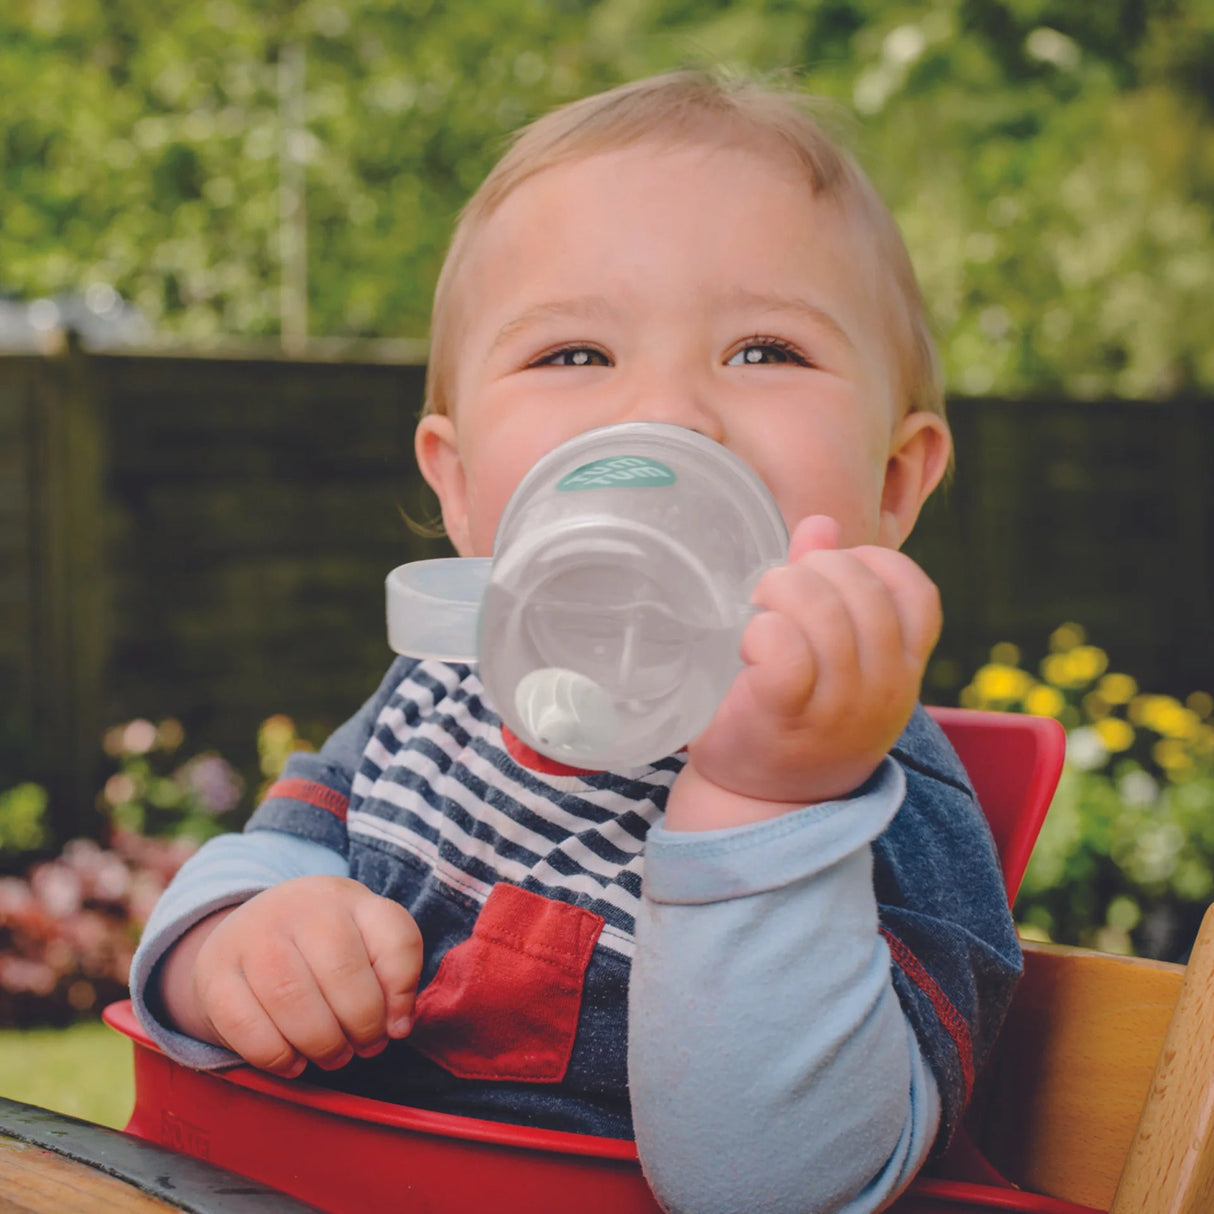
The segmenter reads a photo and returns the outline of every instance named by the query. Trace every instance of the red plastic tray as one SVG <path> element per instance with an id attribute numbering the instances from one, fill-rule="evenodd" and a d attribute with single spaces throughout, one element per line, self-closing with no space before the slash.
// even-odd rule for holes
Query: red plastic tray
<path id="1" fill-rule="evenodd" d="M 336 1214 L 359 1214 L 390 1209 L 409 1214 L 571 1214 L 660 1214 L 660 1209 L 643 1179 L 633 1142 L 472 1119 L 395 1105 L 279 1079 L 245 1066 L 219 1072 L 197 1072 L 176 1064 L 162 1054 L 138 1024 L 128 1000 L 105 1009 L 106 1023 L 133 1041 L 136 1102 L 126 1133 L 223 1166 Z M 939 1179 L 921 1179 L 890 1209 L 897 1214 L 987 1214 L 990 1210 L 1022 1214 L 1104 1214 L 1087 1207 L 1010 1188 Z"/>

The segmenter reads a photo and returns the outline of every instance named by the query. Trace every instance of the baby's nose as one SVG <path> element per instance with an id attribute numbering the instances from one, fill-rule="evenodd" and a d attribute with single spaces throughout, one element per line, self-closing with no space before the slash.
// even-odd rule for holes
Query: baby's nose
<path id="1" fill-rule="evenodd" d="M 684 383 L 666 383 L 644 384 L 633 394 L 626 420 L 657 422 L 680 426 L 694 431 L 717 442 L 724 442 L 725 429 L 722 416 L 707 390 Z"/>

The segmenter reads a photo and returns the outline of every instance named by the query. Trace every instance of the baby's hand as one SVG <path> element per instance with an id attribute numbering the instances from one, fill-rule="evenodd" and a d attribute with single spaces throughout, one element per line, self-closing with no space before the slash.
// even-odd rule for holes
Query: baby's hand
<path id="1" fill-rule="evenodd" d="M 804 520 L 794 531 L 788 562 L 762 577 L 752 600 L 763 609 L 744 631 L 740 655 L 746 663 L 707 729 L 689 746 L 689 761 L 671 793 L 666 820 L 672 829 L 710 829 L 770 817 L 790 809 L 847 795 L 866 781 L 902 732 L 917 701 L 924 668 L 942 626 L 939 596 L 934 585 L 914 562 L 895 550 L 873 546 L 837 549 L 838 526 L 833 520 L 818 515 Z"/>
<path id="2" fill-rule="evenodd" d="M 416 923 L 405 909 L 345 877 L 311 876 L 290 880 L 261 892 L 243 904 L 202 921 L 177 944 L 166 962 L 161 991 L 168 1012 L 182 1032 L 229 1048 L 254 1066 L 288 1077 L 299 1074 L 309 1060 L 328 1070 L 345 1065 L 355 1053 L 370 1057 L 410 1030 L 423 947 Z"/>

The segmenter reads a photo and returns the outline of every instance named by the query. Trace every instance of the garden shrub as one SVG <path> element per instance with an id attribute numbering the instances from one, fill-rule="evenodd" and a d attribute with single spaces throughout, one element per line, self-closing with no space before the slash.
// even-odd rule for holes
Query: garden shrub
<path id="1" fill-rule="evenodd" d="M 98 1012 L 106 1003 L 125 996 L 130 961 L 142 926 L 169 879 L 198 843 L 189 839 L 155 839 L 119 830 L 106 848 L 89 839 L 70 840 L 57 858 L 35 864 L 25 877 L 0 877 L 0 1027 L 27 1027 L 67 1023 L 81 1016 Z"/>
<path id="2" fill-rule="evenodd" d="M 176 720 L 154 723 L 138 719 L 106 730 L 102 744 L 116 767 L 96 800 L 103 815 L 103 843 L 88 839 L 69 840 L 54 857 L 31 863 L 20 876 L 0 876 L 0 1028 L 64 1024 L 83 1016 L 96 1015 L 106 1003 L 126 996 L 130 959 L 149 913 L 173 874 L 205 838 L 235 826 L 248 805 L 242 780 L 228 762 L 214 752 L 183 757 L 184 730 Z M 50 841 L 45 816 L 47 793 L 37 785 L 23 784 L 0 794 L 0 856 L 46 849 Z M 263 722 L 258 734 L 261 769 L 266 781 L 275 778 L 292 750 L 304 747 L 290 718 L 278 716 Z"/>
<path id="3" fill-rule="evenodd" d="M 1214 889 L 1214 697 L 1201 690 L 1181 701 L 1171 696 L 1142 693 L 1133 677 L 1110 670 L 1107 653 L 1086 641 L 1082 627 L 1066 623 L 1053 633 L 1037 677 L 1021 666 L 1020 652 L 1010 644 L 997 645 L 960 696 L 963 706 L 1055 716 L 1068 729 L 1067 764 L 1024 880 L 1014 911 L 1023 936 L 1169 960 L 1185 960 Z"/>

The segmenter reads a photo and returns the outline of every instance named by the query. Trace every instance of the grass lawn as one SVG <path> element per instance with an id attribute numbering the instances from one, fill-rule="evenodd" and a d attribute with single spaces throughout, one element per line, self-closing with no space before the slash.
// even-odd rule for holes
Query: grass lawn
<path id="1" fill-rule="evenodd" d="M 89 1022 L 65 1029 L 49 1029 L 0 1031 L 0 1096 L 39 1106 L 115 1128 L 123 1128 L 134 1101 L 130 1041 L 98 1022 Z"/>

